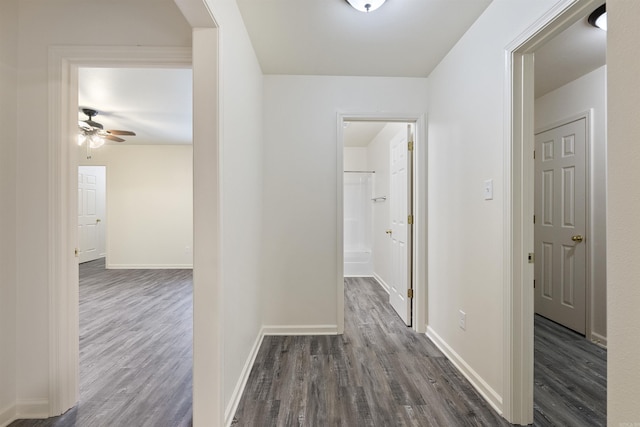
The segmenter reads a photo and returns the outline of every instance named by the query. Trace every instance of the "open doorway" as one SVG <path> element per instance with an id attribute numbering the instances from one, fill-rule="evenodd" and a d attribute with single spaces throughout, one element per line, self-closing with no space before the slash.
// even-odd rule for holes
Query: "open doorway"
<path id="1" fill-rule="evenodd" d="M 535 51 L 534 88 L 534 142 L 535 146 L 534 167 L 534 285 L 534 419 L 536 423 L 605 425 L 606 421 L 606 290 L 606 31 L 591 25 L 588 13 Z"/>
<path id="2" fill-rule="evenodd" d="M 115 424 L 150 416 L 139 409 L 146 406 L 161 407 L 153 402 L 171 403 L 153 415 L 156 424 L 171 418 L 179 425 L 189 425 L 192 413 L 193 283 L 193 159 L 192 136 L 192 74 L 190 68 L 99 68 L 79 67 L 78 74 L 79 129 L 85 138 L 79 138 L 78 156 L 79 171 L 78 178 L 78 216 L 80 255 L 86 235 L 80 223 L 92 209 L 85 209 L 93 199 L 98 200 L 96 188 L 83 188 L 93 181 L 91 172 L 109 167 L 103 197 L 108 203 L 102 214 L 92 218 L 94 229 L 106 231 L 104 256 L 93 259 L 80 258 L 79 275 L 79 404 L 71 414 L 80 421 L 90 414 L 84 407 L 95 405 L 105 408 L 100 414 L 104 423 Z M 87 109 L 96 113 L 87 119 Z"/>
<path id="3" fill-rule="evenodd" d="M 342 131 L 342 174 L 339 180 L 343 206 L 338 217 L 343 226 L 340 257 L 345 281 L 369 280 L 382 287 L 388 295 L 388 301 L 404 324 L 417 329 L 416 313 L 421 313 L 414 291 L 421 283 L 416 273 L 415 254 L 419 243 L 416 213 L 419 209 L 414 190 L 414 183 L 419 161 L 414 150 L 416 138 L 416 120 L 360 120 L 342 120 L 339 124 Z"/>

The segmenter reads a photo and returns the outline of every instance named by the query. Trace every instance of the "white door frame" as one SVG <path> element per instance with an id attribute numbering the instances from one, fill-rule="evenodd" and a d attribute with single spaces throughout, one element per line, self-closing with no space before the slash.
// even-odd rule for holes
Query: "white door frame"
<path id="1" fill-rule="evenodd" d="M 49 286 L 49 416 L 60 415 L 77 403 L 79 394 L 78 264 L 74 255 L 77 239 L 77 179 L 78 153 L 74 138 L 77 122 L 78 89 L 77 74 L 78 67 L 193 67 L 194 229 L 194 312 L 193 425 L 223 424 L 224 411 L 222 385 L 222 294 L 219 276 L 220 217 L 219 164 L 219 149 L 221 136 L 220 115 L 219 29 L 204 0 L 174 0 L 193 29 L 192 48 L 167 47 L 59 46 L 49 49 L 49 242 L 48 246 Z"/>
<path id="2" fill-rule="evenodd" d="M 413 212 L 414 218 L 412 247 L 412 279 L 414 292 L 412 316 L 412 327 L 416 332 L 425 333 L 427 328 L 427 271 L 428 267 L 427 246 L 427 158 L 426 115 L 422 114 L 364 113 L 337 113 L 336 157 L 337 185 L 337 213 L 336 217 L 337 239 L 337 276 L 336 283 L 337 295 L 337 332 L 341 335 L 344 331 L 344 270 L 343 189 L 343 147 L 344 121 L 368 121 L 413 123 L 415 127 L 413 165 Z"/>
<path id="3" fill-rule="evenodd" d="M 533 54 L 542 45 L 578 20 L 587 15 L 600 4 L 602 0 L 562 0 L 505 48 L 506 64 L 505 112 L 504 165 L 505 174 L 504 251 L 504 288 L 503 337 L 504 344 L 503 415 L 508 421 L 517 424 L 529 424 L 533 422 L 533 318 L 534 314 L 533 265 L 529 263 L 528 256 L 534 249 L 533 215 L 534 211 L 534 164 L 532 155 L 534 148 L 534 73 Z"/>

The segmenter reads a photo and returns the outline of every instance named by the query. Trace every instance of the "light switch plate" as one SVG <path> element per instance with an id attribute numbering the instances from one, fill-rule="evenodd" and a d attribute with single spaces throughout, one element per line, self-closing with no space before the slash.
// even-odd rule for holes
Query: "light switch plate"
<path id="1" fill-rule="evenodd" d="M 486 200 L 492 200 L 493 198 L 493 181 L 494 180 L 490 179 L 484 181 L 484 188 L 483 193 L 485 201 Z"/>

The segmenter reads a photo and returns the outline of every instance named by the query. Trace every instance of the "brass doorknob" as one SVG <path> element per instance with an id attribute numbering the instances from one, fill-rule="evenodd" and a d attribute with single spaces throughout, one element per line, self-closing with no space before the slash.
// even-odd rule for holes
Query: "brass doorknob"
<path id="1" fill-rule="evenodd" d="M 389 229 L 384 232 L 389 235 L 393 234 L 392 233 L 392 230 L 390 229 Z"/>
<path id="2" fill-rule="evenodd" d="M 97 220 L 96 218 L 96 223 L 100 223 L 101 221 L 102 220 L 98 218 Z"/>
<path id="3" fill-rule="evenodd" d="M 576 236 L 572 236 L 571 240 L 575 242 L 582 242 L 584 238 L 583 237 L 582 235 L 574 235 Z"/>

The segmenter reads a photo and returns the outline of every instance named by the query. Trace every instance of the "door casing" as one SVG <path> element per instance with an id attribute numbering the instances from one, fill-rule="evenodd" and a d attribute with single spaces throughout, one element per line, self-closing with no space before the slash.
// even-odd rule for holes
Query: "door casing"
<path id="1" fill-rule="evenodd" d="M 410 123 L 414 125 L 413 182 L 413 212 L 414 218 L 412 248 L 412 258 L 420 262 L 412 262 L 412 280 L 414 292 L 412 307 L 412 327 L 416 332 L 425 333 L 427 328 L 427 273 L 428 265 L 427 242 L 427 149 L 426 128 L 427 118 L 425 114 L 413 113 L 344 113 L 338 112 L 337 118 L 336 155 L 337 186 L 336 215 L 337 243 L 337 270 L 336 287 L 337 309 L 337 333 L 341 335 L 344 331 L 344 272 L 343 187 L 343 139 L 344 121 L 363 121 L 396 122 Z"/>
<path id="2" fill-rule="evenodd" d="M 77 151 L 73 142 L 77 121 L 78 67 L 193 67 L 194 81 L 193 134 L 194 158 L 194 230 L 202 237 L 194 241 L 194 362 L 193 424 L 203 425 L 211 422 L 222 425 L 224 421 L 222 346 L 223 304 L 218 265 L 210 261 L 219 257 L 220 199 L 218 168 L 220 137 L 219 29 L 212 13 L 202 0 L 174 0 L 193 30 L 192 47 L 90 46 L 54 46 L 49 49 L 49 225 L 49 269 L 48 280 L 49 296 L 49 416 L 59 415 L 75 405 L 79 396 L 78 312 L 78 263 L 73 254 L 77 239 Z"/>
<path id="3" fill-rule="evenodd" d="M 533 317 L 534 313 L 533 276 L 533 266 L 529 261 L 529 256 L 534 250 L 533 218 L 534 208 L 534 169 L 532 152 L 534 148 L 534 68 L 533 55 L 538 48 L 600 5 L 601 0 L 561 0 L 543 16 L 505 47 L 505 98 L 504 141 L 505 201 L 504 210 L 504 245 L 503 340 L 504 344 L 503 367 L 503 415 L 510 423 L 527 425 L 533 423 Z"/>

